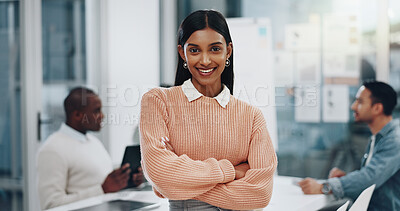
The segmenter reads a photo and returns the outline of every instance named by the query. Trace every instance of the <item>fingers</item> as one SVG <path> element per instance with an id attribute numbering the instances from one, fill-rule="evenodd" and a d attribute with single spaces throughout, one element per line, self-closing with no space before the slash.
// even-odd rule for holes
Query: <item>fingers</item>
<path id="1" fill-rule="evenodd" d="M 142 174 L 141 167 L 139 167 L 138 169 L 139 171 L 139 172 L 140 173 L 134 173 L 132 176 L 132 180 L 135 186 L 137 186 L 143 183 L 144 181 L 143 172 Z M 140 170 L 139 169 L 139 168 L 140 168 Z"/>
<path id="2" fill-rule="evenodd" d="M 129 168 L 128 170 L 118 175 L 117 174 L 115 178 L 114 179 L 115 183 L 117 183 L 120 188 L 121 189 L 127 186 L 128 181 L 130 177 L 130 173 L 131 171 Z"/>
<path id="3" fill-rule="evenodd" d="M 250 167 L 248 163 L 246 162 L 239 164 L 238 167 L 239 168 L 243 170 L 247 170 L 251 168 Z"/>
<path id="4" fill-rule="evenodd" d="M 129 167 L 130 165 L 131 164 L 127 163 L 125 164 L 121 167 L 112 171 L 110 174 L 111 175 L 119 175 L 123 173 L 127 173 L 125 172 L 129 170 L 130 171 Z"/>
<path id="5" fill-rule="evenodd" d="M 305 179 L 299 182 L 298 183 L 302 190 L 305 194 L 320 194 L 321 192 L 321 187 L 322 185 L 318 183 L 315 179 L 309 178 L 305 178 Z"/>
<path id="6" fill-rule="evenodd" d="M 312 179 L 310 178 L 306 178 L 306 179 L 299 181 L 298 184 L 302 189 L 304 193 L 308 192 L 309 187 Z"/>
<path id="7" fill-rule="evenodd" d="M 168 138 L 169 137 L 162 137 L 161 140 L 166 149 L 171 151 L 174 152 L 174 149 L 171 144 Z"/>
<path id="8" fill-rule="evenodd" d="M 304 179 L 298 182 L 299 185 L 301 186 L 305 186 L 310 184 L 318 182 L 315 180 L 315 179 L 307 177 L 307 178 Z"/>
<path id="9" fill-rule="evenodd" d="M 249 164 L 246 162 L 242 163 L 239 163 L 241 164 L 234 166 L 235 170 L 235 179 L 240 179 L 244 177 L 246 173 L 250 168 Z"/>
<path id="10" fill-rule="evenodd" d="M 132 180 L 135 181 L 142 181 L 143 177 L 143 174 L 141 173 L 137 173 L 132 175 Z"/>
<path id="11" fill-rule="evenodd" d="M 131 170 L 129 167 L 130 166 L 129 163 L 126 163 L 120 168 L 113 171 L 110 175 L 110 179 L 112 179 L 114 183 L 118 184 L 122 186 L 126 186 L 127 182 L 128 181 L 130 176 Z"/>
<path id="12" fill-rule="evenodd" d="M 114 192 L 118 191 L 127 186 L 127 184 L 130 174 L 130 169 L 128 169 L 124 171 L 123 172 L 121 167 L 120 169 L 117 169 L 110 173 L 106 178 L 102 186 L 104 193 Z"/>
<path id="13" fill-rule="evenodd" d="M 121 176 L 117 179 L 121 182 L 119 183 L 126 184 L 129 179 L 130 175 L 129 173 L 125 173 L 121 175 L 119 175 Z"/>
<path id="14" fill-rule="evenodd" d="M 340 169 L 336 167 L 334 167 L 329 173 L 328 179 L 329 178 L 337 177 L 341 177 L 345 175 L 346 175 L 346 173 Z"/>
<path id="15" fill-rule="evenodd" d="M 129 163 L 125 163 L 120 169 L 124 169 L 122 170 L 129 168 L 130 164 Z"/>

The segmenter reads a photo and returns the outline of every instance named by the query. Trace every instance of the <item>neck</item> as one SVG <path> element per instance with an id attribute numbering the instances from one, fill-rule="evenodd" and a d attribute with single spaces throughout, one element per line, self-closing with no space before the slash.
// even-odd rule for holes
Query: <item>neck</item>
<path id="1" fill-rule="evenodd" d="M 222 90 L 222 85 L 221 83 L 217 83 L 209 86 L 208 85 L 202 86 L 202 85 L 194 87 L 203 95 L 207 97 L 214 97 L 218 95 Z"/>
<path id="2" fill-rule="evenodd" d="M 79 125 L 74 123 L 75 122 L 69 121 L 67 120 L 65 124 L 79 132 L 83 134 L 86 134 L 87 131 L 82 129 L 82 128 L 79 127 Z"/>
<path id="3" fill-rule="evenodd" d="M 368 125 L 373 135 L 375 135 L 386 125 L 392 120 L 392 116 L 381 115 L 377 117 L 372 121 L 373 122 L 368 123 Z"/>

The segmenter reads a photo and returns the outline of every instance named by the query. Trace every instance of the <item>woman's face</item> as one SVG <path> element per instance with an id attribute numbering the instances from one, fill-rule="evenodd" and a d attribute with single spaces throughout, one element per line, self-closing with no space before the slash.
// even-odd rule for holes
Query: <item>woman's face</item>
<path id="1" fill-rule="evenodd" d="M 206 96 L 217 95 L 221 90 L 221 75 L 225 68 L 225 62 L 230 57 L 232 50 L 232 43 L 227 44 L 223 36 L 217 32 L 209 28 L 204 28 L 206 29 L 196 31 L 191 35 L 184 45 L 185 46 L 178 45 L 178 50 L 182 59 L 187 62 L 188 68 L 192 76 L 192 82 L 199 92 Z"/>

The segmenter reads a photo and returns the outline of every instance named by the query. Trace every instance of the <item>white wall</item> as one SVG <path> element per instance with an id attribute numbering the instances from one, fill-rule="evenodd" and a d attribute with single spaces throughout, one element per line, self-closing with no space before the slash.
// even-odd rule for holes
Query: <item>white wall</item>
<path id="1" fill-rule="evenodd" d="M 121 163 L 122 157 L 124 152 L 125 146 L 133 143 L 132 139 L 134 128 L 137 124 L 139 119 L 140 102 L 141 96 L 151 87 L 159 86 L 159 60 L 160 51 L 159 38 L 159 0 L 148 0 L 144 1 L 136 0 L 106 0 L 105 3 L 102 16 L 104 20 L 102 32 L 106 33 L 102 39 L 103 48 L 102 63 L 107 67 L 103 69 L 102 82 L 99 91 L 100 96 L 103 102 L 103 107 L 106 118 L 105 125 L 103 131 L 106 135 L 102 137 L 110 153 L 114 164 L 117 165 Z"/>
<path id="2" fill-rule="evenodd" d="M 177 28 L 178 30 L 177 21 L 177 0 L 165 0 L 160 2 L 160 22 L 160 33 L 163 35 L 160 37 L 161 43 L 161 67 L 161 83 L 168 85 L 174 85 L 176 69 L 177 57 Z"/>

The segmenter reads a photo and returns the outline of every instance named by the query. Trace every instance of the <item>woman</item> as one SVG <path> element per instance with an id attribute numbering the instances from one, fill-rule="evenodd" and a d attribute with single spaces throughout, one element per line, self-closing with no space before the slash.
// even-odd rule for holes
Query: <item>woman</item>
<path id="1" fill-rule="evenodd" d="M 237 209 L 244 210 L 260 208 L 267 206 L 270 200 L 272 192 L 273 174 L 276 168 L 277 162 L 275 153 L 267 130 L 265 121 L 260 110 L 233 97 L 233 47 L 228 27 L 225 19 L 219 12 L 211 10 L 200 10 L 189 15 L 182 23 L 178 32 L 178 65 L 174 87 L 166 89 L 158 88 L 150 90 L 142 97 L 140 129 L 141 133 L 142 163 L 146 177 L 152 184 L 157 196 L 169 198 L 171 210 L 183 210 L 183 206 L 190 209 L 205 210 Z"/>

